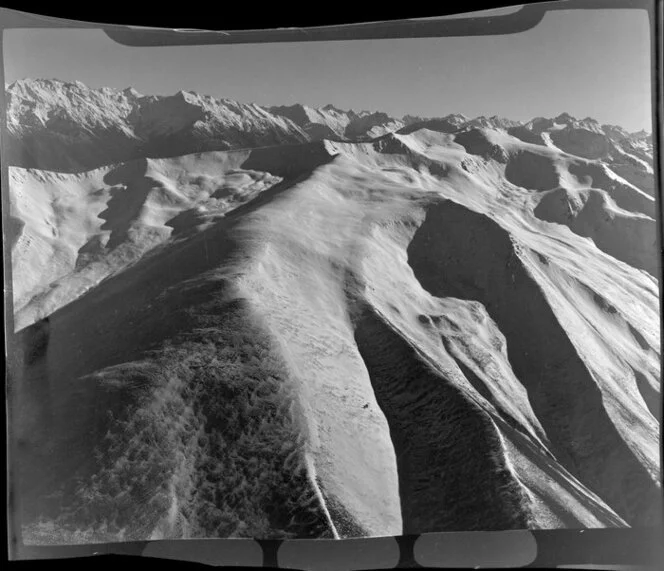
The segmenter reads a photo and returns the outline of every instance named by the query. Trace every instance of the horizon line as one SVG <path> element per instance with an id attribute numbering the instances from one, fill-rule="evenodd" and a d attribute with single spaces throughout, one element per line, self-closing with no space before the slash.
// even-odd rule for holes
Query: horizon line
<path id="1" fill-rule="evenodd" d="M 446 118 L 454 115 L 461 116 L 469 122 L 480 118 L 491 119 L 495 118 L 514 122 L 522 126 L 538 119 L 554 120 L 566 114 L 577 122 L 592 121 L 601 127 L 617 127 L 622 129 L 630 135 L 644 133 L 652 135 L 652 129 L 649 131 L 643 128 L 635 131 L 629 131 L 617 123 L 603 123 L 589 115 L 583 118 L 577 117 L 565 111 L 549 117 L 538 115 L 526 121 L 513 119 L 509 117 L 495 114 L 491 115 L 481 115 L 469 116 L 460 112 L 451 112 L 444 115 L 428 116 L 420 116 L 411 111 L 399 116 L 391 114 L 381 109 L 367 110 L 343 109 L 332 103 L 328 103 L 318 106 L 299 102 L 291 103 L 274 103 L 267 105 L 251 101 L 244 101 L 192 90 L 183 89 L 167 94 L 145 93 L 129 85 L 123 88 L 104 85 L 95 88 L 80 80 L 65 80 L 58 77 L 21 77 L 9 83 L 5 82 L 5 92 L 15 84 L 22 81 L 27 82 L 56 82 L 72 85 L 80 84 L 88 90 L 93 91 L 111 90 L 120 93 L 130 90 L 135 91 L 141 97 L 172 97 L 182 93 L 187 93 L 220 101 L 230 101 L 247 105 L 254 105 L 272 113 L 272 108 L 279 107 L 290 107 L 301 106 L 317 111 L 330 107 L 340 112 L 358 114 L 362 113 L 377 114 L 382 113 L 395 120 L 402 120 L 408 116 L 418 118 L 423 121 L 427 121 Z"/>

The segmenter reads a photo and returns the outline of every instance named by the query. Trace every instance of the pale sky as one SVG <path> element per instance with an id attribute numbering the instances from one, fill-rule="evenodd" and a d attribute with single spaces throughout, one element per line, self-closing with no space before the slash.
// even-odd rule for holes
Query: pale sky
<path id="1" fill-rule="evenodd" d="M 330 103 L 344 109 L 381 110 L 398 117 L 405 115 L 440 116 L 457 111 L 471 117 L 494 114 L 518 120 L 569 113 L 580 118 L 591 116 L 603 123 L 619 124 L 630 131 L 651 130 L 650 67 L 650 45 L 648 19 L 643 10 L 577 10 L 549 12 L 538 26 L 523 33 L 500 36 L 464 37 L 199 46 L 129 47 L 117 44 L 100 30 L 53 29 L 7 30 L 4 37 L 5 81 L 9 83 L 20 78 L 56 78 L 69 81 L 79 80 L 91 87 L 135 88 L 141 93 L 166 95 L 185 90 L 265 105 L 301 103 L 317 107 Z"/>

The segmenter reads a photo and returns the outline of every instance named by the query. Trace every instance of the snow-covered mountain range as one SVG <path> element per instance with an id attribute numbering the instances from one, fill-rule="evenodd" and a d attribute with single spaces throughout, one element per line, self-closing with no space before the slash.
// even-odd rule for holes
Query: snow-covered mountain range
<path id="1" fill-rule="evenodd" d="M 382 112 L 342 110 L 330 104 L 317 108 L 300 105 L 262 107 L 185 91 L 169 96 L 142 95 L 132 88 L 117 90 L 109 88 L 91 89 L 79 82 L 27 79 L 14 82 L 6 88 L 10 162 L 18 166 L 37 166 L 58 170 L 88 169 L 140 156 L 159 157 L 206 151 L 256 147 L 326 139 L 341 140 L 367 140 L 392 132 L 408 132 L 424 127 L 452 133 L 473 128 L 488 128 L 504 130 L 526 142 L 556 145 L 563 150 L 589 158 L 608 159 L 615 163 L 644 161 L 652 167 L 652 138 L 644 132 L 630 133 L 617 126 L 600 124 L 591 118 L 579 120 L 565 113 L 551 119 L 537 118 L 525 123 L 495 116 L 470 118 L 455 113 L 433 118 L 425 118 L 408 115 L 399 119 Z"/>
<path id="2" fill-rule="evenodd" d="M 26 544 L 203 537 L 338 538 L 448 531 L 652 526 L 662 521 L 659 429 L 661 418 L 660 259 L 651 136 L 564 114 L 523 123 L 493 116 L 470 118 L 442 110 L 439 118 L 292 105 L 268 108 L 184 92 L 164 98 L 53 80 L 20 80 L 6 88 L 10 211 L 2 213 L 11 263 L 15 334 L 9 334 L 9 377 L 14 495 Z"/>

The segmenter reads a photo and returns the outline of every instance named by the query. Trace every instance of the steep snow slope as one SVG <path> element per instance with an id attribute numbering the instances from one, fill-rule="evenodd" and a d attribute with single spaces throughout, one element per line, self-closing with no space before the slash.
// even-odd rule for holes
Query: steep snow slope
<path id="1" fill-rule="evenodd" d="M 270 166 L 277 175 L 266 171 L 260 161 L 261 152 L 209 153 L 172 159 L 141 159 L 81 174 L 66 174 L 28 169 L 11 169 L 12 189 L 12 217 L 20 222 L 11 238 L 14 259 L 13 290 L 16 326 L 20 328 L 50 313 L 88 290 L 101 280 L 131 263 L 168 238 L 192 231 L 209 216 L 219 217 L 281 182 L 285 176 L 296 176 L 300 169 L 307 168 L 307 162 L 328 158 L 313 145 L 309 151 L 285 146 L 276 155 L 283 164 Z M 275 160 L 270 156 L 268 166 Z"/>
<path id="2" fill-rule="evenodd" d="M 554 140 L 553 131 L 583 128 L 627 152 L 623 132 L 563 117 L 526 124 L 428 120 L 364 141 L 327 140 L 254 149 L 134 159 L 75 174 L 11 167 L 13 285 L 17 330 L 10 354 L 12 413 L 22 523 L 27 542 L 99 541 L 175 537 L 349 537 L 449 530 L 637 526 L 660 522 L 659 444 L 661 351 L 654 196 L 615 171 L 614 154 L 589 159 L 601 145 L 572 153 L 561 149 L 576 136 Z M 645 181 L 650 175 L 645 160 L 633 164 Z"/>

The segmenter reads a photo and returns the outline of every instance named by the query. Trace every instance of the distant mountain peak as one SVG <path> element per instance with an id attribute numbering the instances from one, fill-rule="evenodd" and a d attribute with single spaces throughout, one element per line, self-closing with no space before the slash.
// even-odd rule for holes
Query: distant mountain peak
<path id="1" fill-rule="evenodd" d="M 554 118 L 554 122 L 559 123 L 566 123 L 575 122 L 577 119 L 573 116 L 567 112 L 563 112 L 556 117 Z"/>
<path id="2" fill-rule="evenodd" d="M 652 133 L 644 130 L 643 128 L 642 130 L 635 132 L 631 133 L 631 136 L 637 140 L 649 138 L 651 137 Z"/>
<path id="3" fill-rule="evenodd" d="M 131 87 L 127 87 L 129 88 L 125 88 L 122 92 L 125 96 L 129 97 L 138 98 L 142 97 L 142 94 L 138 92 L 135 88 Z"/>

